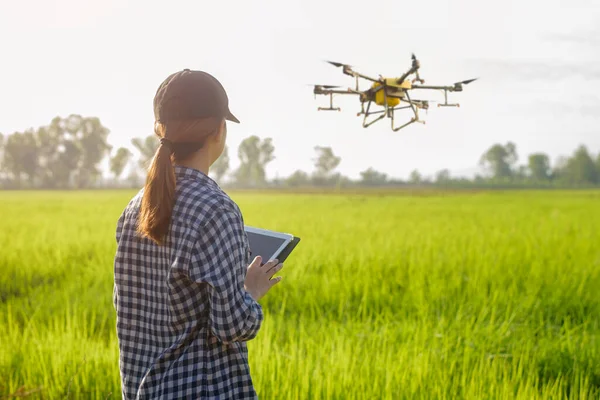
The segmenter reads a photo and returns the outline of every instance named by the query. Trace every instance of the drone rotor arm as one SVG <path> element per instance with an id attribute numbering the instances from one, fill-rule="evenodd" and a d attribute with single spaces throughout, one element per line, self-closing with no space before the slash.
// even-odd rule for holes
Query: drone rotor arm
<path id="1" fill-rule="evenodd" d="M 343 70 L 343 73 L 350 76 L 360 78 L 374 82 L 379 82 L 379 80 L 358 72 L 354 71 L 352 66 L 347 64 L 326 60 L 326 62 L 334 66 L 340 68 L 340 66 Z"/>
<path id="2" fill-rule="evenodd" d="M 436 86 L 428 85 L 430 86 L 422 85 L 413 85 L 410 90 L 415 89 L 435 90 L 447 90 L 452 91 L 456 87 L 452 86 Z"/>
<path id="3" fill-rule="evenodd" d="M 372 82 L 380 82 L 380 79 L 377 79 L 360 73 L 356 73 L 355 71 L 355 76 Z"/>

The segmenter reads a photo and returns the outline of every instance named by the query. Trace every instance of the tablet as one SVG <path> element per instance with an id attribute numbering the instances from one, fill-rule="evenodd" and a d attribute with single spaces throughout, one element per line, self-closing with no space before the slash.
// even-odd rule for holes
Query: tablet
<path id="1" fill-rule="evenodd" d="M 281 263 L 287 259 L 289 255 L 299 242 L 300 238 L 288 233 L 284 233 L 250 226 L 244 226 L 249 242 L 252 259 L 257 256 L 261 256 L 263 263 L 276 259 Z"/>

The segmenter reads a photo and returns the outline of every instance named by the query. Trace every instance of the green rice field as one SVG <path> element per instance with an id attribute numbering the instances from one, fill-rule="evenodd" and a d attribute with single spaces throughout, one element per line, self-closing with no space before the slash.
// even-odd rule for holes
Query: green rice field
<path id="1" fill-rule="evenodd" d="M 280 273 L 284 279 L 262 299 L 266 319 L 257 338 L 249 342 L 251 371 L 260 399 L 600 399 L 600 191 L 576 191 L 441 192 L 275 193 L 230 192 L 244 213 L 246 224 L 295 233 L 303 239 Z M 134 191 L 33 192 L 0 192 L 0 398 L 63 399 L 118 399 L 120 395 L 115 315 L 112 304 L 114 232 L 118 216 Z"/>

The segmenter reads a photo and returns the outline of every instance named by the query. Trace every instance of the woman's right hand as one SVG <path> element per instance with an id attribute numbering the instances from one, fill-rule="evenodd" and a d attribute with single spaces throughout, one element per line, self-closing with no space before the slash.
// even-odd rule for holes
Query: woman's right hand
<path id="1" fill-rule="evenodd" d="M 262 265 L 262 258 L 258 255 L 248 267 L 244 285 L 245 289 L 252 297 L 256 301 L 262 298 L 268 291 L 272 287 L 276 284 L 281 281 L 281 277 L 271 279 L 275 273 L 281 270 L 284 264 L 278 263 L 277 259 L 268 262 Z"/>

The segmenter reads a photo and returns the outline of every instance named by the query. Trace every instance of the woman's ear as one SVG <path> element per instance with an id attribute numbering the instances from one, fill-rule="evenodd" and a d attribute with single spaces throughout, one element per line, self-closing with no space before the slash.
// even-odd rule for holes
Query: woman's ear
<path id="1" fill-rule="evenodd" d="M 222 142 L 224 138 L 226 128 L 223 122 L 222 122 L 208 134 L 208 139 L 209 137 L 211 141 L 218 143 Z"/>
<path id="2" fill-rule="evenodd" d="M 227 134 L 227 125 L 225 119 L 223 119 L 220 125 L 218 136 L 219 142 L 225 142 Z"/>

